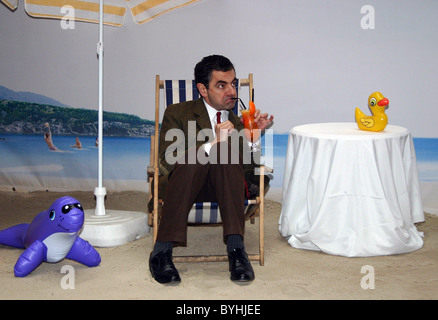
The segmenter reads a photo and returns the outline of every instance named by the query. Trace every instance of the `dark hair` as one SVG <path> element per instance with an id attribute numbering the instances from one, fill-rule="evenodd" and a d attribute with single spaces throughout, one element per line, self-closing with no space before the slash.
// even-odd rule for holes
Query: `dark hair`
<path id="1" fill-rule="evenodd" d="M 223 56 L 219 55 L 211 55 L 203 58 L 195 67 L 194 74 L 196 83 L 201 83 L 207 87 L 208 89 L 208 85 L 211 79 L 211 75 L 213 70 L 225 72 L 231 70 L 235 70 L 233 65 L 231 61 L 227 58 Z"/>

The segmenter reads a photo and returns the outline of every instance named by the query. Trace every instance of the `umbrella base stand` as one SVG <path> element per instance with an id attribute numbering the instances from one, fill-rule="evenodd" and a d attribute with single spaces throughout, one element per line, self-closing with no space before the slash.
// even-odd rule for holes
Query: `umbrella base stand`
<path id="1" fill-rule="evenodd" d="M 148 225 L 147 214 L 142 212 L 130 211 L 106 210 L 104 215 L 96 215 L 94 209 L 89 209 L 84 211 L 85 217 L 84 226 L 80 236 L 83 239 L 89 242 L 92 246 L 101 247 L 110 247 L 119 246 L 140 238 L 146 235 L 150 232 L 150 228 Z"/>

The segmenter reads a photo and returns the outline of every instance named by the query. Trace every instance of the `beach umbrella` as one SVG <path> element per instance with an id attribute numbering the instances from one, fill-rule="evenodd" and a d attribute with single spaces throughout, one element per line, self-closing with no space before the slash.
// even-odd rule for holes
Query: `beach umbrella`
<path id="1" fill-rule="evenodd" d="M 200 0 L 103 0 L 103 20 L 100 16 L 101 8 L 100 0 L 24 0 L 25 10 L 30 16 L 40 18 L 65 19 L 88 22 L 99 23 L 102 19 L 104 24 L 116 26 L 123 26 L 127 10 L 131 12 L 132 18 L 136 23 L 141 24 L 145 23 L 157 17 L 174 9 L 182 7 Z M 3 3 L 12 10 L 17 9 L 19 0 L 0 0 Z"/>
<path id="2" fill-rule="evenodd" d="M 90 215 L 90 211 L 86 212 L 86 218 L 83 231 L 81 236 L 93 245 L 100 246 L 111 246 L 123 244 L 134 239 L 147 232 L 143 227 L 147 227 L 147 223 L 139 220 L 145 219 L 145 214 L 137 212 L 118 212 L 105 210 L 104 201 L 106 194 L 106 190 L 103 186 L 103 57 L 104 48 L 103 43 L 103 25 L 122 26 L 127 10 L 131 12 L 133 20 L 138 24 L 142 24 L 174 9 L 188 5 L 200 0 L 25 0 L 25 10 L 31 17 L 58 19 L 99 23 L 99 39 L 97 46 L 99 82 L 98 93 L 99 100 L 98 111 L 98 185 L 95 189 L 94 193 L 96 197 L 96 207 Z M 18 0 L 0 0 L 13 11 L 18 7 Z"/>

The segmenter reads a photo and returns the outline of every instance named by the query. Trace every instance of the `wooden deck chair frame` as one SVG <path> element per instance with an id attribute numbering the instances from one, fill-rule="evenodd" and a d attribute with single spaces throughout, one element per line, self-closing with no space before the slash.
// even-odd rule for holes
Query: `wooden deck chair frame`
<path id="1" fill-rule="evenodd" d="M 153 244 L 155 244 L 159 222 L 159 216 L 161 213 L 162 200 L 158 198 L 159 162 L 158 150 L 159 140 L 159 133 L 160 113 L 160 90 L 165 88 L 165 80 L 160 80 L 160 76 L 156 74 L 155 99 L 155 134 L 151 136 L 151 140 L 150 165 L 148 166 L 149 202 L 153 197 L 153 211 L 148 210 L 149 214 L 149 225 L 153 227 Z M 259 195 L 255 200 L 250 211 L 246 213 L 246 218 L 249 218 L 252 224 L 254 224 L 257 213 L 259 217 L 259 254 L 248 254 L 249 259 L 253 261 L 259 261 L 260 266 L 264 266 L 264 201 L 265 191 L 264 176 L 266 173 L 266 167 L 262 165 L 260 167 Z M 173 262 L 192 262 L 215 261 L 228 261 L 228 255 L 209 255 L 207 256 L 185 256 L 173 257 Z M 239 79 L 239 86 L 249 86 L 249 99 L 252 100 L 251 95 L 253 91 L 253 75 L 250 73 L 247 79 Z M 153 190 L 153 195 L 151 190 Z"/>

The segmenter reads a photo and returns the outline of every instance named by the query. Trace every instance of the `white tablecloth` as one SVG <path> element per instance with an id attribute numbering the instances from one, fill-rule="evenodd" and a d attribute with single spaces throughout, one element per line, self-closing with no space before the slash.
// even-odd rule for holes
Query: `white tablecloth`
<path id="1" fill-rule="evenodd" d="M 397 254 L 410 252 L 423 247 L 423 234 L 417 231 L 414 223 L 424 221 L 415 152 L 411 135 L 406 128 L 389 125 L 381 132 L 370 132 L 359 130 L 355 123 L 322 123 L 299 126 L 292 129 L 289 135 L 283 186 L 282 210 L 279 222 L 279 229 L 282 235 L 287 238 L 290 245 L 297 248 L 319 250 L 331 254 L 353 257 Z"/>

